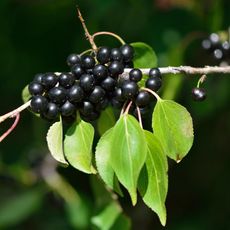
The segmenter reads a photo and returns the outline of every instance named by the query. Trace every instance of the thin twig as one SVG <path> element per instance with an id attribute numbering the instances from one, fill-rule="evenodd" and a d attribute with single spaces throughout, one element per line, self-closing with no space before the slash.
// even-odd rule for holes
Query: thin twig
<path id="1" fill-rule="evenodd" d="M 142 88 L 142 90 L 146 91 L 153 95 L 158 101 L 162 100 L 157 93 L 147 88 Z"/>
<path id="2" fill-rule="evenodd" d="M 85 21 L 82 16 L 79 8 L 77 8 L 78 16 L 80 20 L 82 25 L 85 32 L 85 35 L 86 37 L 89 41 L 91 45 L 93 50 L 97 50 L 97 47 L 94 41 L 92 36 L 90 34 L 86 26 Z"/>
<path id="3" fill-rule="evenodd" d="M 20 113 L 17 113 L 15 116 L 15 120 L 12 126 L 1 136 L 0 137 L 0 142 L 1 142 L 14 130 L 18 123 L 20 118 Z"/>
<path id="4" fill-rule="evenodd" d="M 114 33 L 105 31 L 101 31 L 103 32 L 98 32 L 93 34 L 92 36 L 93 40 L 96 36 L 103 35 L 107 35 L 115 37 L 118 41 L 119 40 L 122 45 L 127 44 L 125 42 L 121 37 Z"/>
<path id="5" fill-rule="evenodd" d="M 138 118 L 139 123 L 142 129 L 143 129 L 142 119 L 140 109 L 137 105 L 136 107 Z"/>

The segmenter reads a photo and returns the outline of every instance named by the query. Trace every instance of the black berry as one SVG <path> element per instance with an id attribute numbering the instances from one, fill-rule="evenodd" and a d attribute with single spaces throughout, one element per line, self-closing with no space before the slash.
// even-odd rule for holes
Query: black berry
<path id="1" fill-rule="evenodd" d="M 35 75 L 33 81 L 37 83 L 42 84 L 42 78 L 44 74 L 40 73 L 39 73 Z"/>
<path id="2" fill-rule="evenodd" d="M 75 107 L 72 103 L 67 100 L 61 107 L 60 109 L 61 113 L 61 115 L 66 116 L 70 116 L 74 114 L 76 112 L 76 108 Z"/>
<path id="3" fill-rule="evenodd" d="M 140 91 L 137 95 L 135 101 L 136 105 L 139 107 L 144 107 L 148 105 L 150 101 L 151 98 L 148 92 L 144 91 Z"/>
<path id="4" fill-rule="evenodd" d="M 60 86 L 56 87 L 55 87 L 49 90 L 48 95 L 51 101 L 52 102 L 54 103 L 61 104 L 65 102 L 67 94 L 66 96 L 66 89 Z"/>
<path id="5" fill-rule="evenodd" d="M 49 102 L 51 103 L 48 103 L 47 107 L 43 114 L 44 117 L 50 120 L 53 120 L 57 118 L 59 114 L 59 108 L 55 103 Z"/>
<path id="6" fill-rule="evenodd" d="M 132 69 L 129 73 L 129 78 L 131 81 L 138 82 L 142 79 L 142 73 L 140 69 Z"/>
<path id="7" fill-rule="evenodd" d="M 108 91 L 113 91 L 115 87 L 116 83 L 116 81 L 111 77 L 109 76 L 107 77 L 102 81 L 100 85 L 107 91 L 110 92 Z"/>
<path id="8" fill-rule="evenodd" d="M 81 62 L 81 60 L 78 54 L 70 54 L 67 58 L 67 64 L 68 66 L 72 66 L 76 64 L 80 64 Z"/>
<path id="9" fill-rule="evenodd" d="M 149 72 L 149 77 L 157 77 L 161 78 L 161 73 L 159 69 L 160 68 L 151 68 Z"/>
<path id="10" fill-rule="evenodd" d="M 125 97 L 124 96 L 121 88 L 119 87 L 115 89 L 114 94 L 114 99 L 120 102 L 124 102 L 125 101 Z"/>
<path id="11" fill-rule="evenodd" d="M 120 62 L 116 61 L 112 61 L 114 62 L 111 62 L 108 68 L 109 68 L 109 73 L 110 71 L 111 76 L 116 77 L 120 74 L 122 74 L 124 70 L 124 65 Z"/>
<path id="12" fill-rule="evenodd" d="M 146 88 L 148 88 L 154 91 L 158 91 L 160 88 L 162 84 L 162 82 L 161 78 L 157 77 L 152 77 L 148 78 L 145 84 Z"/>
<path id="13" fill-rule="evenodd" d="M 129 62 L 132 61 L 132 60 L 134 56 L 134 51 L 133 47 L 127 44 L 126 44 L 122 46 L 121 45 L 120 50 L 123 56 L 123 58 L 125 62 Z"/>
<path id="14" fill-rule="evenodd" d="M 93 68 L 95 64 L 95 60 L 92 56 L 88 55 L 83 55 L 81 58 L 81 64 L 83 68 L 87 69 L 91 69 Z"/>
<path id="15" fill-rule="evenodd" d="M 101 64 L 96 65 L 93 69 L 93 75 L 98 79 L 102 79 L 106 77 L 108 72 L 107 69 L 107 67 Z"/>
<path id="16" fill-rule="evenodd" d="M 194 101 L 204 101 L 206 98 L 206 91 L 202 88 L 193 88 L 192 91 L 192 97 Z"/>
<path id="17" fill-rule="evenodd" d="M 99 63 L 104 64 L 109 62 L 110 60 L 110 49 L 107 47 L 103 47 L 99 48 L 99 49 L 97 53 L 97 59 Z"/>
<path id="18" fill-rule="evenodd" d="M 71 69 L 71 71 L 75 77 L 75 79 L 79 80 L 79 78 L 80 78 L 83 73 L 84 75 L 84 70 L 81 66 L 80 64 L 78 64 L 74 65 Z"/>
<path id="19" fill-rule="evenodd" d="M 127 80 L 123 82 L 121 87 L 123 96 L 127 99 L 131 99 L 135 97 L 138 92 L 138 86 L 135 82 Z"/>
<path id="20" fill-rule="evenodd" d="M 72 86 L 68 91 L 68 92 L 67 96 L 69 101 L 73 103 L 78 103 L 82 101 L 84 97 L 84 93 L 83 89 L 78 85 L 76 84 Z"/>
<path id="21" fill-rule="evenodd" d="M 105 94 L 105 92 L 103 88 L 99 86 L 96 86 L 92 92 L 89 97 L 90 102 L 95 103 L 95 104 L 102 100 L 104 98 Z"/>
<path id="22" fill-rule="evenodd" d="M 114 48 L 110 50 L 112 51 L 111 52 L 110 57 L 112 61 L 122 61 L 123 60 L 123 56 L 119 48 Z"/>
<path id="23" fill-rule="evenodd" d="M 31 110 L 36 113 L 40 113 L 46 110 L 48 103 L 47 99 L 45 97 L 38 95 L 37 96 L 33 96 L 31 100 L 30 107 L 31 105 Z"/>
<path id="24" fill-rule="evenodd" d="M 91 102 L 87 101 L 85 101 L 81 104 L 83 105 L 79 108 L 81 109 L 79 110 L 82 115 L 87 116 L 93 112 L 94 110 L 94 106 Z"/>
<path id="25" fill-rule="evenodd" d="M 31 82 L 28 87 L 28 89 L 31 95 L 42 95 L 44 91 L 44 87 L 39 83 L 35 82 Z"/>
<path id="26" fill-rule="evenodd" d="M 72 74 L 68 73 L 62 73 L 59 77 L 59 82 L 60 86 L 63 86 L 64 88 L 68 88 L 72 86 L 74 84 L 75 80 L 74 76 Z"/>
<path id="27" fill-rule="evenodd" d="M 80 85 L 85 92 L 89 92 L 93 90 L 95 86 L 95 79 L 93 75 L 87 74 L 83 74 L 80 78 Z"/>
<path id="28" fill-rule="evenodd" d="M 56 74 L 52 73 L 47 73 L 44 75 L 43 76 L 41 80 L 41 82 L 45 89 L 49 89 L 54 87 L 57 83 L 58 81 L 58 76 L 57 78 Z"/>

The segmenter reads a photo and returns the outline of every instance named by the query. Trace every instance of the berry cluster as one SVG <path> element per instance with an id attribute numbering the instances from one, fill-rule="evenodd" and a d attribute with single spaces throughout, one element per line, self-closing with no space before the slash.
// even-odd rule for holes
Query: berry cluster
<path id="1" fill-rule="evenodd" d="M 97 52 L 90 55 L 86 54 L 82 55 L 74 54 L 69 55 L 67 59 L 67 63 L 70 68 L 70 72 L 58 74 L 53 73 L 37 74 L 32 82 L 27 86 L 32 97 L 31 102 L 31 110 L 36 113 L 39 113 L 41 117 L 47 120 L 52 121 L 56 119 L 61 115 L 64 120 L 69 120 L 76 119 L 76 112 L 79 111 L 81 118 L 87 121 L 91 121 L 96 120 L 99 116 L 101 111 L 106 108 L 109 103 L 115 107 L 121 108 L 125 101 L 131 100 L 144 111 L 144 107 L 148 106 L 151 98 L 148 92 L 139 89 L 138 83 L 142 78 L 142 72 L 138 69 L 133 68 L 133 63 L 134 51 L 131 45 L 125 44 L 118 48 L 113 48 L 103 47 L 99 48 Z M 145 84 L 147 88 L 156 91 L 160 88 L 162 83 L 160 69 L 154 68 L 149 71 L 149 77 Z M 124 72 L 124 68 L 132 68 L 129 74 L 129 80 L 121 80 L 118 76 Z"/>
<path id="2" fill-rule="evenodd" d="M 214 33 L 212 33 L 208 38 L 202 41 L 202 45 L 203 49 L 204 49 L 211 53 L 213 57 L 219 64 L 224 61 L 225 62 L 228 64 L 230 63 L 230 45 L 229 41 L 225 40 L 226 41 L 221 40 L 220 36 L 218 34 Z"/>

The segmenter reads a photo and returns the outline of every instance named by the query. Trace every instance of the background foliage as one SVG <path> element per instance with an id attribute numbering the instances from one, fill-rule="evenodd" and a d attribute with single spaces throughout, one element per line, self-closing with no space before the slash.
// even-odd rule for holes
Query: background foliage
<path id="1" fill-rule="evenodd" d="M 61 71 L 68 70 L 65 61 L 68 54 L 74 52 L 81 52 L 89 47 L 76 14 L 75 5 L 79 5 L 86 20 L 90 31 L 94 32 L 106 30 L 114 32 L 120 35 L 128 42 L 142 41 L 152 46 L 158 55 L 159 61 L 159 66 L 178 65 L 188 65 L 199 66 L 216 63 L 200 49 L 201 39 L 211 32 L 226 30 L 230 23 L 230 2 L 226 0 L 207 0 L 202 1 L 194 0 L 129 0 L 125 1 L 119 0 L 81 0 L 77 2 L 68 0 L 45 0 L 35 1 L 13 0 L 0 0 L 0 74 L 1 82 L 0 86 L 1 98 L 0 114 L 5 113 L 21 104 L 21 90 L 33 77 L 38 72 Z M 208 229 L 226 229 L 230 228 L 228 219 L 230 214 L 230 183 L 229 185 L 230 171 L 229 163 L 230 115 L 230 77 L 210 76 L 205 84 L 208 94 L 208 99 L 202 103 L 191 102 L 190 91 L 196 83 L 196 77 L 179 76 L 175 77 L 165 76 L 164 81 L 165 88 L 160 92 L 162 96 L 168 99 L 174 99 L 181 103 L 191 112 L 195 125 L 195 140 L 194 145 L 188 156 L 178 165 L 170 161 L 169 176 L 169 191 L 167 200 L 168 220 L 166 228 L 170 230 L 191 229 L 201 230 Z M 91 207 L 97 206 L 99 211 L 104 201 L 100 199 L 101 189 L 93 179 L 71 168 L 58 168 L 58 175 L 53 169 L 53 162 L 45 158 L 48 153 L 45 137 L 49 124 L 39 120 L 28 112 L 24 112 L 19 126 L 7 140 L 0 144 L 0 229 L 15 229 L 81 229 L 89 224 L 89 216 L 97 214 L 91 212 Z M 122 198 L 120 200 L 127 214 L 132 216 L 133 229 L 153 229 L 163 229 L 156 216 L 148 208 L 141 204 L 133 209 L 128 199 Z M 96 42 L 100 45 L 105 44 L 113 46 L 119 45 L 110 38 L 97 38 Z M 9 123 L 0 125 L 0 131 L 3 132 Z M 98 219 L 93 218 L 94 226 L 100 226 Z M 115 229 L 120 229 L 118 225 Z"/>

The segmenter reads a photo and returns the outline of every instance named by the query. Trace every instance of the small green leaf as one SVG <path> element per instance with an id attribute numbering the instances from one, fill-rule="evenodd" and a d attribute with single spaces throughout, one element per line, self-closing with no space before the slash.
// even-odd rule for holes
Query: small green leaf
<path id="1" fill-rule="evenodd" d="M 68 130 L 65 137 L 64 144 L 64 152 L 65 156 L 70 164 L 77 169 L 83 172 L 88 173 L 96 173 L 96 172 L 92 164 L 92 147 L 94 135 L 94 129 L 92 125 L 82 120 L 75 122 Z"/>
<path id="2" fill-rule="evenodd" d="M 50 151 L 52 156 L 58 161 L 64 164 L 67 164 L 68 166 L 68 162 L 65 159 L 63 149 L 63 132 L 62 121 L 60 118 L 60 121 L 53 124 L 48 131 L 46 139 L 47 139 L 48 147 Z"/>
<path id="3" fill-rule="evenodd" d="M 22 99 L 24 103 L 25 103 L 30 100 L 31 96 L 31 94 L 30 94 L 28 89 L 28 85 L 26 85 L 22 91 Z"/>
<path id="4" fill-rule="evenodd" d="M 146 166 L 148 179 L 148 183 L 145 189 L 141 188 L 140 190 L 146 192 L 141 194 L 146 205 L 150 207 L 158 215 L 162 225 L 165 226 L 166 222 L 166 212 L 165 203 L 168 187 L 168 180 L 167 171 L 168 167 L 166 155 L 165 155 L 161 145 L 157 138 L 151 133 L 145 130 L 145 135 L 147 143 L 147 149 Z M 146 181 L 146 178 L 142 179 Z"/>
<path id="5" fill-rule="evenodd" d="M 101 230 L 107 230 L 111 229 L 111 228 L 115 222 L 117 218 L 118 218 L 122 211 L 120 206 L 114 201 L 111 202 L 111 203 L 104 208 L 104 210 L 96 216 L 92 217 L 91 222 Z"/>
<path id="6" fill-rule="evenodd" d="M 115 172 L 120 183 L 123 184 L 130 194 L 133 205 L 135 205 L 137 200 L 137 195 L 136 190 L 138 178 L 145 161 L 147 152 L 147 147 L 143 130 L 137 120 L 133 116 L 129 115 L 123 115 L 117 122 L 113 129 L 111 149 L 111 155 L 110 162 Z"/>
<path id="7" fill-rule="evenodd" d="M 112 107 L 108 107 L 103 111 L 102 112 L 100 117 L 99 117 L 97 125 L 98 125 L 98 131 L 101 136 L 109 129 L 115 125 L 116 121 L 113 111 Z"/>
<path id="8" fill-rule="evenodd" d="M 152 68 L 157 66 L 157 58 L 155 53 L 153 49 L 148 45 L 142 42 L 137 42 L 129 44 L 132 45 L 135 51 L 134 62 L 134 67 L 137 68 Z"/>
<path id="9" fill-rule="evenodd" d="M 165 151 L 168 156 L 178 162 L 180 162 L 183 157 L 187 154 L 192 146 L 194 137 L 193 134 L 193 126 L 192 119 L 189 113 L 186 108 L 175 102 L 170 100 L 158 100 L 153 112 L 152 125 L 154 132 L 155 136 L 160 140 Z"/>

